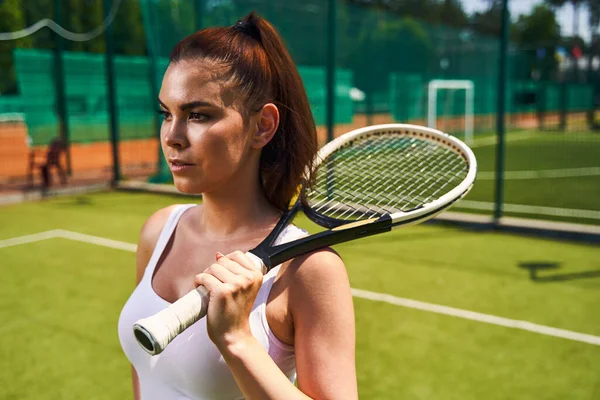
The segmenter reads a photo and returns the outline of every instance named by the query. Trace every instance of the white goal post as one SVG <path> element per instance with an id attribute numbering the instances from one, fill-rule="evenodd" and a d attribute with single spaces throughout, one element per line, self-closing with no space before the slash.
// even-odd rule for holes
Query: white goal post
<path id="1" fill-rule="evenodd" d="M 436 128 L 437 112 L 437 93 L 439 89 L 457 89 L 466 91 L 465 100 L 465 135 L 464 139 L 467 144 L 472 144 L 473 139 L 474 121 L 473 117 L 474 101 L 474 85 L 472 81 L 468 80 L 449 80 L 438 79 L 434 80 L 431 80 L 428 85 L 428 126 L 432 128 Z"/>

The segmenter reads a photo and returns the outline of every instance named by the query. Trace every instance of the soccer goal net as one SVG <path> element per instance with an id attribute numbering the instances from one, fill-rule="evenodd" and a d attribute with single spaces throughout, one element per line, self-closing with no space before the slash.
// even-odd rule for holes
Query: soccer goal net
<path id="1" fill-rule="evenodd" d="M 474 85 L 472 81 L 468 80 L 443 80 L 437 79 L 429 82 L 428 87 L 428 101 L 427 110 L 429 127 L 438 129 L 460 137 L 468 144 L 472 143 L 473 139 L 474 119 L 473 121 L 474 95 Z"/>

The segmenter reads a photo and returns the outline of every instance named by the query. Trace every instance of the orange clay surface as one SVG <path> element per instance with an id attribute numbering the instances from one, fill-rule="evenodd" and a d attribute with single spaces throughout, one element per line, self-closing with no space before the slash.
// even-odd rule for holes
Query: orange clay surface
<path id="1" fill-rule="evenodd" d="M 27 126 L 21 122 L 0 124 L 0 187 L 3 183 L 21 181 L 25 182 L 29 174 L 30 156 L 33 151 L 36 165 L 45 162 L 46 146 L 29 147 L 26 140 L 27 136 Z M 112 168 L 112 157 L 111 144 L 107 142 L 96 142 L 94 143 L 75 143 L 70 145 L 70 153 L 72 170 L 75 175 L 80 174 L 92 176 L 97 172 L 97 176 L 109 176 Z M 140 139 L 134 140 L 120 141 L 119 152 L 123 172 L 126 177 L 128 171 L 154 171 L 157 165 L 158 153 L 158 141 L 154 139 Z M 355 115 L 351 124 L 344 124 L 336 125 L 334 129 L 334 137 L 363 126 L 395 122 L 390 114 L 377 114 L 369 118 L 365 115 Z M 534 113 L 511 116 L 517 118 L 519 127 L 524 128 L 534 128 L 538 122 Z M 446 130 L 454 128 L 459 129 L 463 123 L 462 118 L 454 118 L 450 120 L 438 121 L 438 129 Z M 327 142 L 327 129 L 323 126 L 318 126 L 317 131 L 320 147 Z M 494 126 L 494 116 L 476 116 L 476 123 L 482 123 L 487 126 Z M 549 125 L 557 123 L 558 115 L 547 115 L 545 120 Z M 414 124 L 425 125 L 425 120 L 409 121 Z M 39 174 L 36 167 L 34 171 L 35 181 Z"/>

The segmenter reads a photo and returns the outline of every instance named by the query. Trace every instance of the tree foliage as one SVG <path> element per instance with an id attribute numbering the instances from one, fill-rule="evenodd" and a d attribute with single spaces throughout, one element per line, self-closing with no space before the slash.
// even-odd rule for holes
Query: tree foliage
<path id="1" fill-rule="evenodd" d="M 146 51 L 146 43 L 138 0 L 122 0 L 120 4 L 117 14 L 112 26 L 114 30 L 115 53 L 125 55 L 144 55 Z M 57 16 L 54 9 L 54 0 L 5 0 L 0 3 L 0 32 L 15 32 L 30 26 L 46 18 L 57 20 Z M 14 48 L 28 48 L 53 49 L 56 45 L 57 35 L 46 27 L 22 39 L 0 42 L 0 70 L 9 72 L 0 75 L 0 94 L 16 93 L 17 89 L 12 58 Z M 104 20 L 103 2 L 99 0 L 60 0 L 61 12 L 61 26 L 69 31 L 79 33 L 89 32 L 100 26 Z M 64 40 L 64 49 L 68 51 L 101 53 L 105 51 L 104 34 L 91 40 L 83 42 Z"/>
<path id="2" fill-rule="evenodd" d="M 4 72 L 0 76 L 0 95 L 14 93 L 16 89 L 15 73 L 11 53 L 16 43 L 9 41 L 2 41 L 0 44 L 0 70 Z M 23 10 L 18 5 L 20 0 L 5 0 L 0 5 L 0 32 L 15 31 L 22 27 L 25 22 L 25 16 Z M 28 39 L 23 39 L 19 41 L 25 47 L 30 45 L 31 41 Z"/>
<path id="3" fill-rule="evenodd" d="M 512 27 L 512 37 L 517 44 L 528 46 L 552 45 L 558 43 L 561 37 L 560 30 L 560 26 L 557 21 L 552 10 L 544 5 L 536 5 L 530 14 L 526 15 L 521 15 Z"/>
<path id="4" fill-rule="evenodd" d="M 469 18 L 462 6 L 461 0 L 346 0 L 347 3 L 368 7 L 377 8 L 387 10 L 401 17 L 409 17 L 416 20 L 428 22 L 434 24 L 442 24 L 448 26 L 459 28 L 463 28 L 469 26 Z"/>
<path id="5" fill-rule="evenodd" d="M 521 15 L 512 27 L 511 36 L 515 44 L 520 48 L 521 56 L 525 58 L 525 65 L 521 71 L 515 71 L 516 76 L 521 73 L 520 78 L 529 79 L 533 76 L 537 76 L 538 79 L 547 80 L 554 77 L 558 68 L 558 62 L 555 56 L 557 47 L 561 42 L 560 27 L 552 10 L 543 3 L 534 7 L 531 13 L 527 15 Z"/>
<path id="6" fill-rule="evenodd" d="M 481 34 L 498 37 L 500 33 L 502 21 L 502 0 L 491 0 L 487 10 L 480 12 L 475 12 L 471 17 L 471 26 L 474 31 Z"/>
<path id="7" fill-rule="evenodd" d="M 361 67 L 354 65 L 368 53 L 381 58 L 380 63 L 393 68 L 407 68 L 406 57 L 394 53 L 393 47 L 402 43 L 402 48 L 412 48 L 411 60 L 429 57 L 440 44 L 429 33 L 431 28 L 448 28 L 458 36 L 474 38 L 484 36 L 488 43 L 498 37 L 501 25 L 502 0 L 487 0 L 487 9 L 468 15 L 463 8 L 464 0 L 342 0 L 338 2 L 337 57 L 339 65 L 362 69 L 366 77 L 370 73 L 383 74 L 387 71 L 371 71 L 378 62 L 366 60 Z M 559 45 L 580 46 L 584 53 L 600 54 L 600 0 L 541 0 L 542 4 L 511 22 L 510 33 L 511 43 L 523 49 L 534 68 L 540 67 L 540 49 L 552 56 Z M 327 35 L 325 24 L 326 0 L 269 0 L 262 1 L 234 0 L 203 0 L 202 25 L 207 26 L 231 24 L 252 6 L 258 7 L 283 33 L 298 62 L 304 65 L 322 65 L 325 61 L 325 41 L 306 40 L 306 35 L 297 33 L 303 31 L 323 37 Z M 147 44 L 140 2 L 147 1 L 157 6 L 161 23 L 153 34 L 161 39 L 165 49 L 194 29 L 194 0 L 122 0 L 113 26 L 115 53 L 122 55 L 147 55 Z M 56 19 L 53 7 L 57 0 L 0 0 L 0 32 L 18 31 L 45 18 Z M 12 59 L 13 49 L 17 47 L 52 49 L 56 43 L 56 34 L 48 28 L 44 28 L 34 34 L 19 40 L 0 42 L 0 69 L 7 72 L 0 75 L 0 93 L 15 93 L 16 87 Z M 62 10 L 62 26 L 67 30 L 80 33 L 91 31 L 104 22 L 103 0 L 59 0 Z M 585 44 L 578 38 L 561 37 L 559 26 L 551 10 L 566 5 L 578 10 L 587 9 L 593 34 L 591 43 Z M 87 42 L 64 41 L 65 51 L 105 52 L 104 35 Z M 546 70 L 556 70 L 556 62 L 549 57 Z M 426 68 L 425 64 L 413 62 L 417 70 Z M 318 10 L 308 11 L 310 7 Z"/>

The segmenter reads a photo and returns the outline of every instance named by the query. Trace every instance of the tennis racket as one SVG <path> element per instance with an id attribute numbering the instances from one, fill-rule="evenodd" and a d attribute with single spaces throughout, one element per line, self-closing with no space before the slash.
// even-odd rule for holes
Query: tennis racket
<path id="1" fill-rule="evenodd" d="M 476 160 L 474 154 L 462 141 L 437 130 L 409 124 L 386 124 L 358 129 L 343 135 L 325 145 L 319 152 L 312 166 L 315 182 L 311 187 L 306 187 L 283 214 L 272 232 L 255 248 L 246 253 L 264 273 L 283 262 L 303 254 L 329 246 L 389 231 L 394 228 L 416 224 L 436 216 L 468 193 L 476 178 Z M 136 339 L 147 352 L 153 355 L 161 353 L 176 336 L 207 313 L 208 291 L 200 286 L 157 314 L 137 321 L 133 328 Z M 300 210 L 310 219 L 327 230 L 279 245 L 274 245 L 276 239 Z"/>

